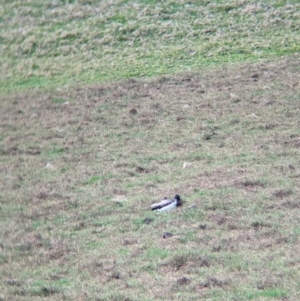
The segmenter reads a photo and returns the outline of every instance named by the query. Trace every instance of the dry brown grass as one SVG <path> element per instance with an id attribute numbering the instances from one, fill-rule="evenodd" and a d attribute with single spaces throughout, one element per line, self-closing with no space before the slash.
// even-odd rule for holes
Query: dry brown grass
<path id="1" fill-rule="evenodd" d="M 129 80 L 94 86 L 44 93 L 31 91 L 1 98 L 0 167 L 0 300 L 271 300 L 299 300 L 299 179 L 300 175 L 299 156 L 299 98 L 300 88 L 299 57 L 295 56 L 271 62 L 227 66 L 197 73 L 191 73 L 146 80 Z M 171 196 L 180 193 L 185 201 L 183 209 L 167 214 L 156 215 L 148 210 L 151 203 L 165 195 Z M 163 238 L 164 232 L 171 232 L 173 237 Z M 152 222 L 146 223 L 145 218 L 153 218 Z"/>

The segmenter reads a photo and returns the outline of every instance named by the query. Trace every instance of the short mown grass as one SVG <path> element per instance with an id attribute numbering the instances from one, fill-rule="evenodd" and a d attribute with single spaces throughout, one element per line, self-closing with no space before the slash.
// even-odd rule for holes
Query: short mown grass
<path id="1" fill-rule="evenodd" d="M 300 5 L 298 1 L 285 1 L 279 0 L 257 1 L 250 0 L 238 1 L 233 0 L 211 1 L 144 1 L 124 0 L 110 1 L 83 0 L 69 1 L 16 0 L 16 1 L 2 1 L 0 12 L 1 37 L 0 42 L 1 51 L 0 62 L 0 89 L 2 94 L 18 89 L 37 87 L 52 88 L 86 83 L 107 82 L 111 80 L 145 76 L 150 76 L 188 71 L 224 63 L 248 61 L 256 61 L 260 59 L 298 53 L 300 49 Z"/>

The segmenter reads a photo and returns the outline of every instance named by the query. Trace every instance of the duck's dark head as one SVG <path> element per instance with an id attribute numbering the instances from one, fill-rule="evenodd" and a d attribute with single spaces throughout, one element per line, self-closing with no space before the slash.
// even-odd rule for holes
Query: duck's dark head
<path id="1" fill-rule="evenodd" d="M 179 207 L 177 206 L 182 206 L 183 204 L 183 203 L 179 195 L 177 193 L 174 198 L 176 202 L 176 206 Z"/>

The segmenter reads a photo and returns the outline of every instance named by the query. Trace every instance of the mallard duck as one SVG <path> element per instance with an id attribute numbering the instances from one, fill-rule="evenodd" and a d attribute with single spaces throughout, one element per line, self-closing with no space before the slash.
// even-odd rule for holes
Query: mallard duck
<path id="1" fill-rule="evenodd" d="M 174 198 L 174 200 L 170 199 L 169 199 L 166 197 L 164 197 L 161 201 L 161 202 L 151 205 L 151 210 L 154 211 L 161 211 L 159 212 L 168 211 L 174 209 L 177 207 L 182 206 L 182 201 L 179 195 L 177 193 Z"/>

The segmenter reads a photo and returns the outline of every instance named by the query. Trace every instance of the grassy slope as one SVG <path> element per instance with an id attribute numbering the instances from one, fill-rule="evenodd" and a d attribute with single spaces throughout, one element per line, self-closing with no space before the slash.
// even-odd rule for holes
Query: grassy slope
<path id="1" fill-rule="evenodd" d="M 300 175 L 299 156 L 299 106 L 300 84 L 299 55 L 278 59 L 279 55 L 299 52 L 299 1 L 199 1 L 2 1 L 0 6 L 1 46 L 1 95 L 0 118 L 0 300 L 269 300 L 278 299 L 299 300 L 299 179 Z M 176 192 L 181 193 L 185 201 L 183 210 L 157 216 L 147 210 L 152 201 Z M 201 71 L 153 79 L 107 82 L 112 79 L 195 70 L 201 67 Z M 57 88 L 67 84 L 72 88 L 46 92 L 26 89 L 12 96 L 13 90 L 32 87 Z M 98 81 L 108 83 L 75 89 L 76 83 L 90 83 Z M 255 61 L 268 57 L 273 60 L 241 64 L 242 60 Z M 171 232 L 174 237 L 162 239 L 163 232 Z M 154 218 L 151 224 L 144 223 L 145 218 Z"/>
<path id="2" fill-rule="evenodd" d="M 0 249 L 0 297 L 4 300 L 176 300 L 271 300 L 283 298 L 299 301 L 299 178 L 300 174 L 299 115 L 299 55 L 274 62 L 239 65 L 181 76 L 141 81 L 129 81 L 50 93 L 31 92 L 2 99 L 1 108 Z M 186 201 L 181 211 L 157 215 L 147 210 L 151 202 L 177 191 Z M 164 232 L 171 232 L 173 237 L 166 239 L 162 238 Z M 147 218 L 154 218 L 150 225 L 142 222 Z"/>
<path id="3" fill-rule="evenodd" d="M 0 66 L 1 77 L 0 88 L 3 93 L 19 88 L 38 87 L 53 87 L 81 83 L 101 82 L 113 79 L 141 76 L 150 76 L 189 70 L 217 63 L 250 60 L 300 52 L 300 5 L 298 1 L 284 1 L 280 0 L 264 1 L 180 1 L 135 1 L 131 0 L 103 1 L 82 0 L 74 1 L 58 1 L 24 0 L 2 1 L 0 8 L 1 47 Z"/>

